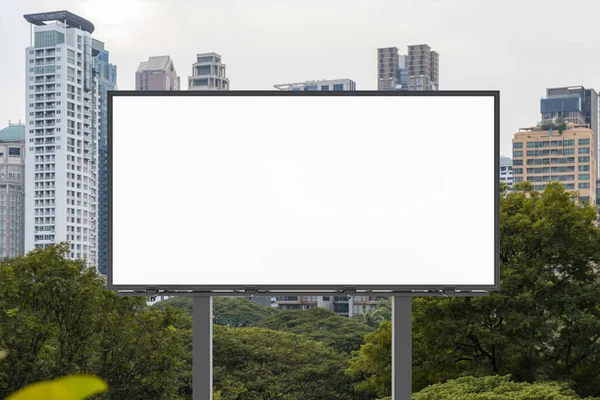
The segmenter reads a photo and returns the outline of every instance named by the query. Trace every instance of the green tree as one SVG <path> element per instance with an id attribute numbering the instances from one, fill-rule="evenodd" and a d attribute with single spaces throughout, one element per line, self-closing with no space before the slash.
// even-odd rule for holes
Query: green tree
<path id="1" fill-rule="evenodd" d="M 266 318 L 277 313 L 280 310 L 270 307 L 266 307 L 242 297 L 231 298 L 223 297 L 213 297 L 213 324 L 222 325 L 232 327 L 245 327 L 257 325 L 261 321 Z M 190 315 L 192 314 L 192 298 L 188 297 L 174 297 L 156 303 L 151 307 L 154 309 L 164 309 L 167 307 L 173 307 L 181 309 Z"/>
<path id="2" fill-rule="evenodd" d="M 104 280 L 91 268 L 87 268 L 83 262 L 65 258 L 69 251 L 68 244 L 33 251 L 26 256 L 0 261 L 0 348 L 9 349 L 8 355 L 0 364 L 0 398 L 33 383 L 72 374 L 89 373 L 103 378 L 111 388 L 110 392 L 99 397 L 114 399 L 176 398 L 182 369 L 187 367 L 182 364 L 184 345 L 183 336 L 176 327 L 185 323 L 183 313 L 176 310 L 150 312 L 142 298 L 117 297 L 114 292 L 106 290 Z"/>
<path id="3" fill-rule="evenodd" d="M 270 329 L 301 334 L 308 338 L 322 342 L 332 347 L 345 353 L 349 353 L 359 349 L 364 340 L 365 335 L 374 331 L 374 328 L 368 326 L 356 320 L 343 317 L 337 315 L 331 311 L 321 308 L 315 308 L 307 310 L 288 310 L 279 312 L 263 320 L 258 326 Z"/>
<path id="4" fill-rule="evenodd" d="M 384 320 L 379 326 L 376 332 L 368 334 L 365 338 L 365 342 L 358 351 L 353 352 L 353 358 L 346 372 L 346 374 L 360 381 L 355 386 L 359 392 L 374 394 L 381 396 L 391 396 L 391 374 L 392 372 L 391 359 L 392 325 L 390 320 Z"/>
<path id="5" fill-rule="evenodd" d="M 352 380 L 343 374 L 347 364 L 346 357 L 341 353 L 322 343 L 307 339 L 300 335 L 254 327 L 248 328 L 230 328 L 214 325 L 214 389 L 220 392 L 223 400 L 243 399 L 248 400 L 276 399 L 281 400 L 322 400 L 345 399 L 365 399 L 369 397 L 358 395 L 352 390 Z"/>
<path id="6" fill-rule="evenodd" d="M 595 208 L 587 205 L 578 205 L 559 183 L 549 184 L 542 194 L 533 190 L 531 184 L 516 185 L 514 192 L 501 195 L 501 290 L 487 297 L 437 298 L 420 298 L 413 301 L 415 338 L 413 356 L 415 363 L 415 388 L 450 378 L 467 375 L 512 375 L 516 381 L 530 382 L 547 380 L 570 381 L 581 395 L 600 395 L 600 342 L 600 310 L 598 304 L 600 288 L 596 267 L 600 259 L 600 241 L 599 230 L 594 224 L 597 217 Z"/>
<path id="7" fill-rule="evenodd" d="M 443 383 L 432 385 L 413 395 L 413 400 L 580 400 L 581 398 L 575 392 L 556 382 L 524 383 L 510 382 L 510 376 L 489 376 L 484 378 L 465 377 Z"/>

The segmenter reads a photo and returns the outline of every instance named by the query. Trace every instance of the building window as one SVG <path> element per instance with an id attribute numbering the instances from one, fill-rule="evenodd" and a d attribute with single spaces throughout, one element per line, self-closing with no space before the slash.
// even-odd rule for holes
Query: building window
<path id="1" fill-rule="evenodd" d="M 579 165 L 578 167 L 578 171 L 590 171 L 590 166 L 588 165 Z"/>
<path id="2" fill-rule="evenodd" d="M 513 151 L 513 157 L 521 157 L 523 156 L 523 152 L 521 151 Z"/>
<path id="3" fill-rule="evenodd" d="M 523 142 L 513 142 L 513 148 L 523 148 Z"/>
<path id="4" fill-rule="evenodd" d="M 589 145 L 590 143 L 590 139 L 579 139 L 578 141 L 578 145 Z"/>
<path id="5" fill-rule="evenodd" d="M 538 148 L 538 142 L 527 142 L 526 147 L 529 148 Z"/>
<path id="6" fill-rule="evenodd" d="M 578 149 L 578 154 L 589 154 L 590 150 L 590 148 L 588 147 L 583 147 Z"/>
<path id="7" fill-rule="evenodd" d="M 588 156 L 582 156 L 578 157 L 578 163 L 583 163 L 590 162 L 590 157 Z"/>
<path id="8" fill-rule="evenodd" d="M 578 177 L 579 180 L 589 180 L 590 178 L 590 174 L 579 174 Z"/>
<path id="9" fill-rule="evenodd" d="M 334 84 L 333 87 L 333 91 L 344 91 L 344 85 L 342 84 Z"/>
<path id="10" fill-rule="evenodd" d="M 590 187 L 590 183 L 579 183 L 578 186 L 579 189 L 589 189 Z"/>
<path id="11" fill-rule="evenodd" d="M 513 163 L 513 165 L 523 165 L 523 160 L 514 160 Z"/>
<path id="12" fill-rule="evenodd" d="M 513 174 L 518 175 L 524 174 L 523 173 L 523 168 L 514 168 L 513 170 Z"/>
<path id="13" fill-rule="evenodd" d="M 321 87 L 321 91 L 329 91 L 329 85 L 322 85 Z"/>
<path id="14" fill-rule="evenodd" d="M 574 140 L 564 140 L 563 142 L 563 146 L 574 146 Z"/>

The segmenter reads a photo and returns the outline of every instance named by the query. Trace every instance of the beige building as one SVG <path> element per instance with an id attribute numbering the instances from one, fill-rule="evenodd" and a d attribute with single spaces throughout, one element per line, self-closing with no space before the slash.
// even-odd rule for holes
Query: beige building
<path id="1" fill-rule="evenodd" d="M 535 190 L 544 190 L 548 182 L 559 182 L 564 185 L 567 190 L 579 192 L 579 201 L 588 201 L 592 204 L 596 204 L 596 157 L 594 135 L 588 124 L 578 124 L 568 123 L 566 129 L 561 133 L 556 130 L 543 130 L 539 127 L 521 128 L 513 137 L 513 180 L 514 184 L 525 181 L 531 182 Z"/>
<path id="2" fill-rule="evenodd" d="M 408 46 L 408 55 L 401 55 L 396 47 L 379 48 L 377 51 L 378 63 L 378 90 L 383 91 L 393 90 L 410 91 L 422 91 L 439 90 L 439 54 L 431 49 L 430 45 L 424 44 Z"/>

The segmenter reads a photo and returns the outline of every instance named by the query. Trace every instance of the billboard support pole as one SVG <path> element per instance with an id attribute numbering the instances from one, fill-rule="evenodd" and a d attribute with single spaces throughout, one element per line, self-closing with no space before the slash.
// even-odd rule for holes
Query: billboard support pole
<path id="1" fill-rule="evenodd" d="M 208 296 L 193 296 L 192 320 L 193 348 L 193 400 L 212 400 L 212 376 L 213 356 L 212 325 L 212 297 Z"/>
<path id="2" fill-rule="evenodd" d="M 392 299 L 392 400 L 411 400 L 412 396 L 412 297 L 399 295 L 395 295 Z"/>

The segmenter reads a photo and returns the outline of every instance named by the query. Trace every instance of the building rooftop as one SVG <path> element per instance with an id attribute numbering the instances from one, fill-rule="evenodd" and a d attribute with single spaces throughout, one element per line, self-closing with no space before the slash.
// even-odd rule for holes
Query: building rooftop
<path id="1" fill-rule="evenodd" d="M 25 125 L 19 122 L 15 124 L 9 122 L 9 126 L 5 128 L 0 130 L 0 141 L 16 141 L 20 140 L 25 141 Z"/>
<path id="2" fill-rule="evenodd" d="M 148 61 L 141 62 L 137 70 L 139 72 L 150 70 L 167 70 L 171 62 L 170 56 L 166 55 L 165 56 L 161 56 L 149 57 Z"/>
<path id="3" fill-rule="evenodd" d="M 56 21 L 65 22 L 68 26 L 75 27 L 90 33 L 93 33 L 95 29 L 94 25 L 89 21 L 66 10 L 56 11 L 32 14 L 27 14 L 23 16 L 29 23 L 39 26 L 46 25 L 46 22 Z"/>

